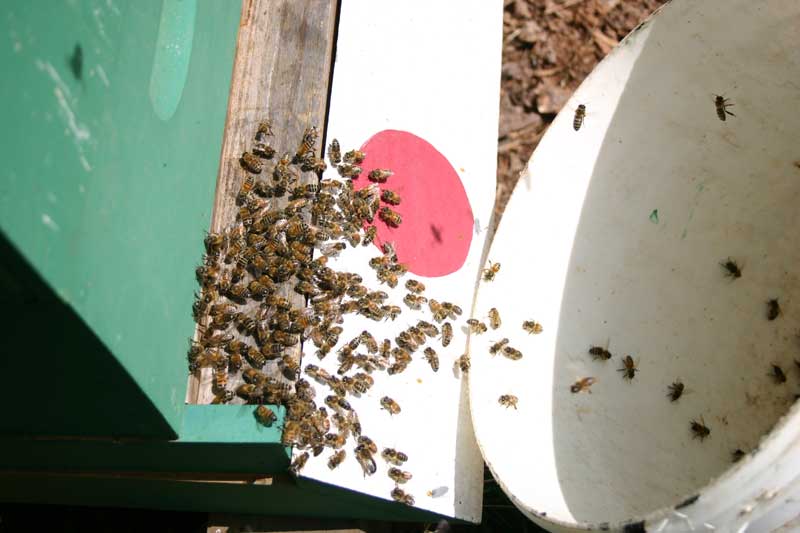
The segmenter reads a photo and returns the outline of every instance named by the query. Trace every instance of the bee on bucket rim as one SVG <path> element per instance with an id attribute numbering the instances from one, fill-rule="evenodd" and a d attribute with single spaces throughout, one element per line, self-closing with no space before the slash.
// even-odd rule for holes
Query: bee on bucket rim
<path id="1" fill-rule="evenodd" d="M 515 395 L 507 394 L 499 396 L 498 403 L 506 407 L 507 408 L 512 407 L 516 410 L 517 409 L 518 399 Z"/>
<path id="2" fill-rule="evenodd" d="M 585 118 L 586 112 L 586 106 L 583 104 L 579 104 L 574 114 L 573 123 L 573 127 L 575 131 L 579 130 L 583 124 Z"/>
<path id="3" fill-rule="evenodd" d="M 442 347 L 447 347 L 450 343 L 452 339 L 453 335 L 453 330 L 452 325 L 448 322 L 442 323 L 441 334 Z"/>
<path id="4" fill-rule="evenodd" d="M 729 257 L 724 261 L 719 264 L 726 270 L 725 275 L 732 278 L 736 279 L 741 277 L 741 269 L 735 260 Z"/>
<path id="5" fill-rule="evenodd" d="M 438 355 L 433 348 L 427 346 L 424 350 L 425 359 L 430 365 L 433 371 L 437 372 L 439 368 L 439 360 Z"/>
<path id="6" fill-rule="evenodd" d="M 627 355 L 622 359 L 623 367 L 618 369 L 619 372 L 623 372 L 623 379 L 630 381 L 634 379 L 636 372 L 639 371 L 637 364 L 630 355 Z"/>
<path id="7" fill-rule="evenodd" d="M 502 322 L 498 309 L 493 307 L 489 311 L 488 315 L 491 328 L 497 330 L 501 325 Z"/>
<path id="8" fill-rule="evenodd" d="M 685 387 L 683 383 L 678 379 L 668 386 L 668 391 L 667 397 L 669 397 L 671 402 L 677 401 L 682 395 L 684 391 Z"/>
<path id="9" fill-rule="evenodd" d="M 398 414 L 401 412 L 401 408 L 399 404 L 394 400 L 387 396 L 381 397 L 380 403 L 383 409 L 385 409 L 392 415 Z"/>
<path id="10" fill-rule="evenodd" d="M 767 316 L 768 320 L 772 321 L 776 319 L 781 313 L 781 309 L 777 298 L 772 298 L 767 301 L 768 312 L 767 310 Z"/>
<path id="11" fill-rule="evenodd" d="M 726 115 L 736 116 L 726 108 L 734 106 L 734 103 L 729 103 L 729 99 L 725 98 L 721 95 L 715 95 L 715 105 L 716 111 L 718 118 L 722 121 L 726 121 Z"/>
<path id="12" fill-rule="evenodd" d="M 571 393 L 579 393 L 585 391 L 591 394 L 591 387 L 597 380 L 593 377 L 585 377 L 578 380 L 570 386 Z"/>
<path id="13" fill-rule="evenodd" d="M 690 429 L 693 434 L 693 438 L 698 438 L 702 441 L 710 435 L 711 429 L 705 425 L 705 422 L 701 414 L 700 418 L 700 422 L 695 419 L 690 421 Z"/>

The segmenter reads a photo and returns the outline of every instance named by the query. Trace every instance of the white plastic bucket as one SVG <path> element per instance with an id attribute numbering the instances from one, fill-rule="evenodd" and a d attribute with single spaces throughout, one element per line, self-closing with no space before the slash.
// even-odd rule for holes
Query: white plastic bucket
<path id="1" fill-rule="evenodd" d="M 502 328 L 470 338 L 470 391 L 473 422 L 485 460 L 512 501 L 534 521 L 552 531 L 788 531 L 800 528 L 800 416 L 794 400 L 800 389 L 800 340 L 800 30 L 800 4 L 794 0 L 675 0 L 631 33 L 582 85 L 544 137 L 509 202 L 487 258 L 502 265 L 494 281 L 481 282 L 474 315 L 484 320 L 491 306 L 500 310 Z M 525 355 L 518 361 L 488 354 L 491 344 L 504 336 Z M 638 372 L 629 383 L 618 370 L 625 354 L 638 361 Z M 590 393 L 572 393 L 569 386 L 584 376 L 597 378 Z M 730 257 L 742 267 L 741 278 L 727 277 L 720 263 Z M 586 351 L 595 345 L 609 348 L 613 359 L 595 362 Z M 712 431 L 706 439 L 693 438 L 690 421 L 702 421 Z M 718 117 L 714 95 L 723 95 L 735 116 Z M 671 403 L 667 387 L 678 379 L 686 385 L 683 396 Z M 545 328 L 540 335 L 525 334 L 520 323 L 532 318 Z M 584 124 L 575 132 L 572 117 L 579 104 L 587 106 Z M 782 314 L 768 321 L 767 299 L 778 298 Z M 518 410 L 499 405 L 501 393 L 519 397 Z M 770 374 L 773 364 L 780 365 L 788 380 L 778 384 Z M 747 454 L 735 465 L 731 455 L 738 448 Z"/>

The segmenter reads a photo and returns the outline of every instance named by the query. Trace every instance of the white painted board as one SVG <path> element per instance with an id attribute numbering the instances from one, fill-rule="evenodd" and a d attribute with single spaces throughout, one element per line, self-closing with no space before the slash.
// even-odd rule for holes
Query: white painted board
<path id="1" fill-rule="evenodd" d="M 407 274 L 395 290 L 379 284 L 367 261 L 380 253 L 375 246 L 353 248 L 329 263 L 334 269 L 360 273 L 369 287 L 390 293 L 390 303 L 403 306 L 403 313 L 395 321 L 375 322 L 356 315 L 347 315 L 339 345 L 320 363 L 308 342 L 303 364 L 314 363 L 334 374 L 338 367 L 335 350 L 366 328 L 379 340 L 390 338 L 419 319 L 432 320 L 429 311 L 411 311 L 402 304 L 404 280 L 414 277 L 427 285 L 426 296 L 459 304 L 465 312 L 458 323 L 463 324 L 470 312 L 481 255 L 494 202 L 503 8 L 501 0 L 405 1 L 344 0 L 341 7 L 327 138 L 338 138 L 343 151 L 358 147 L 382 130 L 403 130 L 427 141 L 449 162 L 463 185 L 475 220 L 470 222 L 471 241 L 463 266 L 446 276 L 428 277 Z M 483 462 L 474 439 L 464 381 L 452 371 L 454 360 L 466 351 L 466 334 L 456 325 L 453 341 L 446 350 L 437 339 L 429 343 L 439 354 L 442 368 L 435 374 L 418 351 L 406 372 L 392 376 L 376 371 L 374 387 L 363 398 L 347 398 L 357 412 L 365 434 L 372 438 L 380 448 L 393 447 L 406 453 L 410 459 L 403 468 L 414 476 L 403 488 L 415 498 L 417 507 L 474 522 L 481 520 Z M 353 455 L 353 442 L 347 442 L 347 460 L 333 472 L 327 468 L 328 452 L 309 461 L 301 475 L 389 500 L 394 483 L 386 476 L 388 465 L 377 456 L 378 472 L 365 478 Z M 379 407 L 379 399 L 386 394 L 400 403 L 403 412 L 393 417 Z M 400 204 L 407 221 L 414 217 L 414 205 Z M 338 178 L 336 170 L 328 169 L 323 178 Z M 316 385 L 318 395 L 329 395 L 329 389 Z M 436 489 L 441 495 L 435 498 L 425 494 Z M 366 180 L 367 166 L 359 180 Z"/>

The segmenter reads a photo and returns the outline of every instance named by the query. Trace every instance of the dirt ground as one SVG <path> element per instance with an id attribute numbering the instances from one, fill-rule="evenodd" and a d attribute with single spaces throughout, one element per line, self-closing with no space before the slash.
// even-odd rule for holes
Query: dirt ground
<path id="1" fill-rule="evenodd" d="M 497 196 L 495 211 L 500 215 L 519 176 L 544 132 L 573 92 L 601 59 L 629 32 L 666 1 L 660 0 L 504 0 L 503 34 L 504 38 L 498 143 Z"/>

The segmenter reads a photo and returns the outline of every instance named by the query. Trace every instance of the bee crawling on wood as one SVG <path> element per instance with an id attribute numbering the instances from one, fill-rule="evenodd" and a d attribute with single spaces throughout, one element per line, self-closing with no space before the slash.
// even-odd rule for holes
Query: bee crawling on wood
<path id="1" fill-rule="evenodd" d="M 784 372 L 780 366 L 775 363 L 771 364 L 771 369 L 768 375 L 771 377 L 776 384 L 782 384 L 786 382 L 786 376 Z"/>
<path id="2" fill-rule="evenodd" d="M 782 312 L 777 298 L 774 298 L 767 301 L 767 316 L 768 320 L 772 321 L 776 319 Z"/>
<path id="3" fill-rule="evenodd" d="M 729 257 L 724 261 L 719 263 L 726 271 L 725 275 L 732 278 L 736 279 L 741 277 L 741 269 L 735 260 Z"/>
<path id="4" fill-rule="evenodd" d="M 630 355 L 626 355 L 622 360 L 623 364 L 622 368 L 618 369 L 618 371 L 623 372 L 623 379 L 630 381 L 634 378 L 637 371 L 639 371 L 638 366 Z"/>
<path id="5" fill-rule="evenodd" d="M 585 118 L 586 112 L 586 106 L 583 104 L 579 104 L 575 112 L 573 120 L 573 127 L 575 131 L 579 130 L 583 124 Z"/>
<path id="6" fill-rule="evenodd" d="M 702 416 L 700 416 L 700 421 L 695 420 L 691 420 L 690 425 L 690 429 L 693 434 L 693 438 L 698 438 L 702 441 L 709 436 L 711 431 L 709 427 L 706 426 L 704 420 Z"/>
<path id="7" fill-rule="evenodd" d="M 249 152 L 244 152 L 240 159 L 240 164 L 245 170 L 254 174 L 260 174 L 263 169 L 263 165 L 259 158 Z"/>
<path id="8" fill-rule="evenodd" d="M 668 392 L 667 397 L 670 398 L 670 401 L 673 402 L 677 401 L 682 395 L 684 391 L 685 385 L 679 380 L 677 380 L 668 386 Z"/>
<path id="9" fill-rule="evenodd" d="M 482 269 L 482 277 L 484 281 L 493 281 L 496 275 L 499 271 L 501 267 L 501 263 L 494 263 L 489 260 L 489 267 Z"/>
<path id="10" fill-rule="evenodd" d="M 715 95 L 715 105 L 716 111 L 718 118 L 722 121 L 726 121 L 726 115 L 736 116 L 726 108 L 734 106 L 734 103 L 728 103 L 729 99 L 725 98 L 720 95 Z"/>
<path id="11" fill-rule="evenodd" d="M 517 409 L 518 399 L 515 395 L 505 394 L 499 397 L 498 402 L 502 405 L 506 407 L 512 407 L 516 410 Z"/>
<path id="12" fill-rule="evenodd" d="M 570 391 L 573 393 L 578 393 L 584 391 L 591 393 L 590 387 L 597 381 L 595 377 L 586 377 L 578 380 L 570 386 Z"/>

